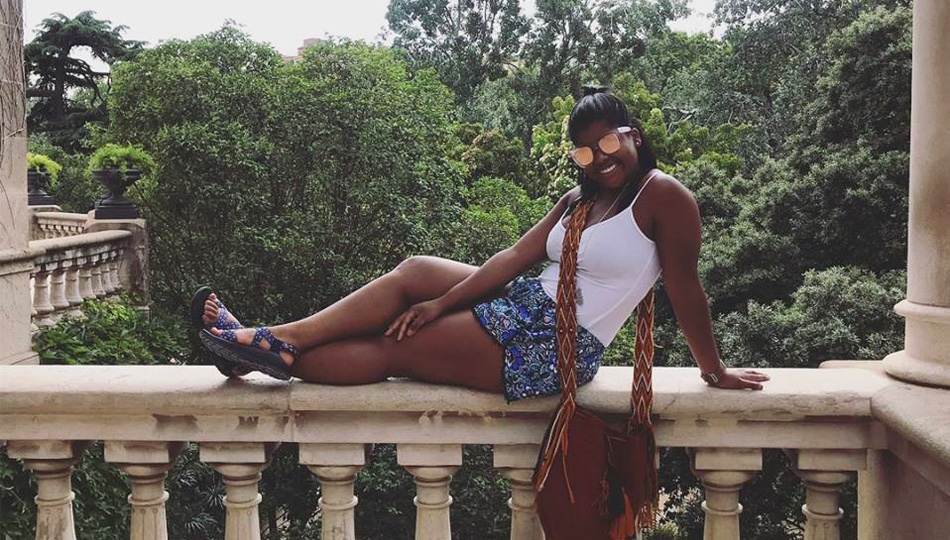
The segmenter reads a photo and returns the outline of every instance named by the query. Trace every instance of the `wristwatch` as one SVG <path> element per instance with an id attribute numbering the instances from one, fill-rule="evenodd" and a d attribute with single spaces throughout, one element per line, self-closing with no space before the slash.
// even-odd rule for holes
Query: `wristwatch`
<path id="1" fill-rule="evenodd" d="M 715 371 L 709 373 L 705 373 L 701 371 L 700 375 L 703 380 L 708 384 L 714 386 L 718 385 L 726 371 L 726 367 L 720 359 L 718 367 Z"/>

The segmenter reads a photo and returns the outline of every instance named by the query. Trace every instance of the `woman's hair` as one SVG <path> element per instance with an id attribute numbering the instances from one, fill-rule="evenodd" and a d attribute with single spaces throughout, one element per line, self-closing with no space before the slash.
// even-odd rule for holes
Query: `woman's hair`
<path id="1" fill-rule="evenodd" d="M 584 85 L 583 90 L 583 95 L 575 104 L 571 112 L 568 122 L 568 134 L 573 143 L 582 130 L 599 121 L 604 121 L 617 127 L 628 126 L 637 129 L 640 135 L 640 145 L 638 149 L 638 159 L 641 175 L 652 169 L 657 167 L 656 154 L 649 139 L 646 135 L 639 120 L 630 116 L 626 106 L 622 100 L 607 90 L 606 86 L 594 85 Z M 596 184 L 588 180 L 582 167 L 579 171 L 579 184 L 581 188 L 582 195 L 581 199 L 586 199 L 596 195 L 598 188 Z M 628 194 L 629 198 L 636 195 Z"/>

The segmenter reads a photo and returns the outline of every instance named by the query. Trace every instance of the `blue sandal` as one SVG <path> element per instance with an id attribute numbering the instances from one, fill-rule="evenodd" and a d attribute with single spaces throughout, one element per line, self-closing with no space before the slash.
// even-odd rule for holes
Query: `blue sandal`
<path id="1" fill-rule="evenodd" d="M 267 327 L 256 328 L 251 345 L 244 345 L 237 343 L 236 333 L 232 330 L 225 330 L 220 337 L 214 335 L 205 329 L 199 333 L 200 339 L 207 349 L 223 359 L 243 367 L 258 371 L 278 379 L 287 380 L 291 378 L 290 369 L 279 353 L 285 351 L 290 352 L 294 359 L 298 359 L 299 353 L 295 347 L 276 338 Z M 270 349 L 266 350 L 259 348 L 260 343 L 265 340 L 270 344 Z"/>
<path id="2" fill-rule="evenodd" d="M 205 325 L 203 319 L 204 305 L 213 292 L 210 287 L 204 286 L 195 291 L 191 301 L 190 321 L 193 328 L 200 330 L 215 327 L 225 330 L 235 330 L 245 328 L 238 320 L 228 321 L 229 311 L 219 299 L 216 303 L 219 309 L 219 317 L 210 325 Z M 214 365 L 222 375 L 229 378 L 246 374 L 248 371 L 233 363 L 213 353 L 209 350 L 205 350 L 204 359 Z"/>

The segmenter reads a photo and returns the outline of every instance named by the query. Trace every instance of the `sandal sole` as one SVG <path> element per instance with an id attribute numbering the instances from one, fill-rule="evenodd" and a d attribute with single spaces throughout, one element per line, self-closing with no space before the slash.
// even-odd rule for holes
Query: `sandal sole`
<path id="1" fill-rule="evenodd" d="M 225 360 L 263 373 L 269 376 L 282 380 L 288 380 L 292 378 L 285 363 L 279 354 L 245 345 L 234 343 L 214 335 L 203 329 L 199 334 L 201 341 L 208 350 Z M 281 367 L 277 367 L 277 361 Z"/>

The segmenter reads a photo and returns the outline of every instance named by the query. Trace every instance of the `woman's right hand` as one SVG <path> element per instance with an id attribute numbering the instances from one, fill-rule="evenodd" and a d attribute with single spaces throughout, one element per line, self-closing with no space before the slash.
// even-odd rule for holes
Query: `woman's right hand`
<path id="1" fill-rule="evenodd" d="M 384 335 L 389 336 L 395 333 L 397 341 L 401 341 L 404 337 L 410 337 L 416 333 L 422 326 L 441 316 L 444 310 L 437 298 L 436 299 L 415 304 L 409 308 L 399 316 L 395 320 L 386 331 Z"/>

